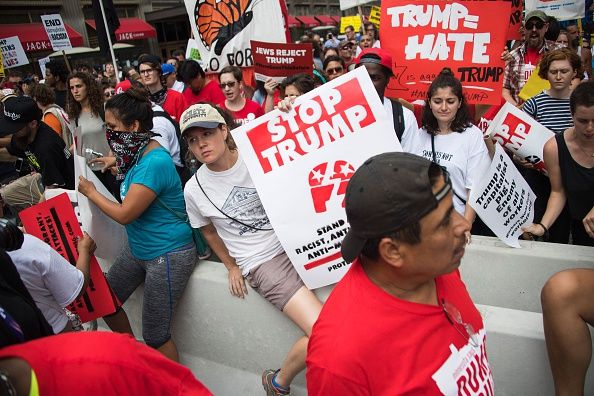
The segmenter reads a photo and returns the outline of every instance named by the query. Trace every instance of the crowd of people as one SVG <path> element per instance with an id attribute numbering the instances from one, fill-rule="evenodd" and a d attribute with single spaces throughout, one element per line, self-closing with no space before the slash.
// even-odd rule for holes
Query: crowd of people
<path id="1" fill-rule="evenodd" d="M 183 53 L 165 60 L 149 53 L 140 56 L 135 67 L 117 70 L 111 62 L 97 70 L 82 63 L 70 71 L 59 59 L 47 63 L 44 79 L 9 72 L 3 88 L 0 140 L 1 215 L 0 222 L 0 348 L 0 369 L 0 382 L 20 394 L 49 380 L 45 368 L 70 370 L 77 358 L 52 364 L 57 348 L 46 336 L 76 331 L 64 309 L 83 293 L 89 281 L 89 259 L 97 246 L 86 233 L 78 241 L 78 260 L 72 265 L 42 241 L 21 231 L 16 213 L 44 200 L 44 189 L 75 188 L 108 217 L 124 226 L 129 240 L 105 276 L 121 304 L 143 283 L 142 338 L 150 348 L 141 348 L 123 336 L 61 334 L 51 339 L 94 344 L 93 355 L 103 343 L 104 363 L 117 359 L 117 347 L 146 357 L 152 367 L 146 375 L 158 376 L 158 367 L 171 372 L 162 382 L 128 385 L 161 387 L 171 380 L 178 388 L 193 387 L 196 395 L 209 393 L 182 365 L 171 331 L 175 310 L 198 259 L 212 256 L 227 268 L 229 293 L 241 299 L 248 293 L 248 285 L 297 325 L 303 334 L 287 352 L 286 359 L 261 374 L 266 395 L 288 395 L 293 378 L 307 367 L 307 384 L 310 395 L 359 394 L 447 394 L 452 389 L 466 389 L 456 376 L 468 369 L 481 373 L 473 394 L 493 394 L 493 380 L 486 356 L 484 323 L 456 270 L 473 235 L 493 235 L 468 203 L 470 192 L 494 153 L 494 141 L 476 125 L 489 108 L 467 104 L 463 86 L 448 67 L 432 80 L 422 104 L 385 96 L 395 61 L 382 47 L 375 24 L 365 22 L 360 33 L 347 25 L 344 39 L 306 34 L 299 41 L 312 43 L 314 73 L 290 75 L 283 80 L 247 81 L 241 68 L 228 65 L 215 76 L 207 75 L 198 62 L 184 59 Z M 272 228 L 247 167 L 229 131 L 274 110 L 290 111 L 296 98 L 356 68 L 366 69 L 405 153 L 386 153 L 371 158 L 357 170 L 348 185 L 345 202 L 350 229 L 342 244 L 342 255 L 352 266 L 324 304 L 304 285 Z M 594 246 L 594 85 L 589 44 L 571 24 L 564 29 L 540 10 L 527 13 L 522 27 L 523 37 L 502 54 L 505 64 L 501 96 L 556 134 L 544 147 L 545 173 L 536 170 L 530 162 L 509 153 L 536 195 L 534 222 L 523 227 L 524 237 L 558 243 Z M 545 334 L 557 395 L 581 395 L 591 354 L 587 324 L 594 324 L 594 270 L 580 269 L 557 273 L 544 286 L 542 296 Z M 114 198 L 105 195 L 87 178 L 74 179 L 74 153 L 85 157 L 92 172 Z M 537 65 L 539 76 L 551 86 L 524 101 L 519 94 Z M 122 307 L 103 319 L 114 332 L 135 335 Z M 451 345 L 471 358 L 453 353 Z M 127 360 L 125 370 L 135 370 Z"/>

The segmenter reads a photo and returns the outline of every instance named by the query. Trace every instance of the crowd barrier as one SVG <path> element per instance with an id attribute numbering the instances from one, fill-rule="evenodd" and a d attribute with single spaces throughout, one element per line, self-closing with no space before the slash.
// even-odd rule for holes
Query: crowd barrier
<path id="1" fill-rule="evenodd" d="M 594 248 L 521 241 L 522 249 L 509 248 L 497 239 L 474 236 L 461 265 L 461 273 L 470 293 L 482 314 L 486 324 L 488 355 L 493 371 L 496 395 L 553 395 L 553 384 L 546 353 L 540 304 L 540 290 L 548 278 L 554 273 L 567 268 L 594 268 Z M 198 263 L 176 312 L 173 336 L 179 350 L 182 363 L 190 367 L 197 377 L 217 395 L 261 395 L 260 374 L 264 368 L 278 368 L 290 346 L 300 337 L 300 332 L 294 324 L 251 289 L 244 300 L 231 296 L 228 290 L 227 271 L 221 263 L 205 261 Z M 141 338 L 142 287 L 124 305 L 137 337 Z M 292 396 L 306 395 L 304 374 L 300 374 L 292 386 Z M 594 371 L 591 367 L 588 374 L 585 394 L 594 394 Z M 321 300 L 327 299 L 332 286 L 315 290 Z"/>

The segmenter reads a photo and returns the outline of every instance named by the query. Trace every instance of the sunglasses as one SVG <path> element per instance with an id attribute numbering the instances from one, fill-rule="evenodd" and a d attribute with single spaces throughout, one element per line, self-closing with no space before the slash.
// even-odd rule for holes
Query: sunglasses
<path id="1" fill-rule="evenodd" d="M 343 67 L 340 66 L 335 68 L 330 68 L 326 69 L 326 72 L 328 75 L 340 73 L 343 71 Z"/>
<path id="2" fill-rule="evenodd" d="M 109 97 L 117 95 L 115 91 L 105 91 L 104 94 L 105 97 Z"/>
<path id="3" fill-rule="evenodd" d="M 539 30 L 543 28 L 545 24 L 546 23 L 540 20 L 539 20 L 537 21 L 530 21 L 525 24 L 525 28 L 528 30 L 532 30 L 535 26 L 537 30 Z"/>
<path id="4" fill-rule="evenodd" d="M 225 89 L 226 87 L 233 88 L 235 86 L 236 82 L 235 80 L 234 82 L 222 83 L 219 84 L 219 85 L 221 89 Z"/>
<path id="5" fill-rule="evenodd" d="M 453 325 L 456 330 L 462 337 L 470 342 L 473 347 L 478 348 L 479 344 L 478 336 L 474 329 L 472 325 L 467 323 L 463 321 L 460 311 L 451 303 L 443 299 L 442 298 L 441 305 L 443 310 L 449 322 Z"/>

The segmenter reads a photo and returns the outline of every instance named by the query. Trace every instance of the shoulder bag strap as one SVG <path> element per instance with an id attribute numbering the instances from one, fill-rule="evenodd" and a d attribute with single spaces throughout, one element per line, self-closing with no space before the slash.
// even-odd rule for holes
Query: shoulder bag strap
<path id="1" fill-rule="evenodd" d="M 436 156 L 435 145 L 435 137 L 433 133 L 431 133 L 431 143 L 432 157 L 432 161 L 436 164 L 438 164 Z M 459 194 L 458 195 L 452 186 L 452 191 L 455 196 L 465 205 L 466 205 L 466 199 L 462 198 Z"/>

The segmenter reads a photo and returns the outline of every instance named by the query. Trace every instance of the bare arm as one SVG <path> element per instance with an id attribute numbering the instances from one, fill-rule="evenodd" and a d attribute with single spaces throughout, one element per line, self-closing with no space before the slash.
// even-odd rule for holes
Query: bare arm
<path id="1" fill-rule="evenodd" d="M 223 241 L 218 234 L 213 224 L 211 223 L 200 228 L 201 232 L 211 248 L 221 260 L 229 272 L 228 279 L 229 277 L 229 290 L 231 294 L 237 297 L 243 298 L 246 293 L 247 295 L 247 290 L 244 279 L 242 275 L 241 270 L 236 263 L 235 259 L 230 255 L 228 250 Z"/>
<path id="2" fill-rule="evenodd" d="M 83 236 L 79 241 L 77 247 L 78 252 L 79 256 L 75 267 L 83 273 L 84 281 L 82 289 L 77 298 L 84 294 L 89 282 L 90 278 L 90 261 L 93 254 L 96 248 L 96 245 L 93 239 L 85 232 Z"/>
<path id="3" fill-rule="evenodd" d="M 16 157 L 10 154 L 5 147 L 0 147 L 0 162 L 12 162 L 16 161 Z"/>
<path id="4" fill-rule="evenodd" d="M 275 90 L 279 84 L 270 78 L 268 78 L 265 83 L 264 87 L 267 93 L 264 104 L 264 113 L 268 113 L 274 109 L 274 96 Z"/>
<path id="5" fill-rule="evenodd" d="M 518 106 L 519 105 L 513 97 L 510 90 L 507 88 L 503 88 L 502 91 L 502 97 L 508 102 L 514 105 L 514 106 Z"/>
<path id="6" fill-rule="evenodd" d="M 80 175 L 78 191 L 84 195 L 108 216 L 117 222 L 124 225 L 128 224 L 140 217 L 142 214 L 156 198 L 155 192 L 146 186 L 139 184 L 132 184 L 129 189 L 124 200 L 121 204 L 110 200 L 97 191 L 93 183 L 81 176 Z"/>

